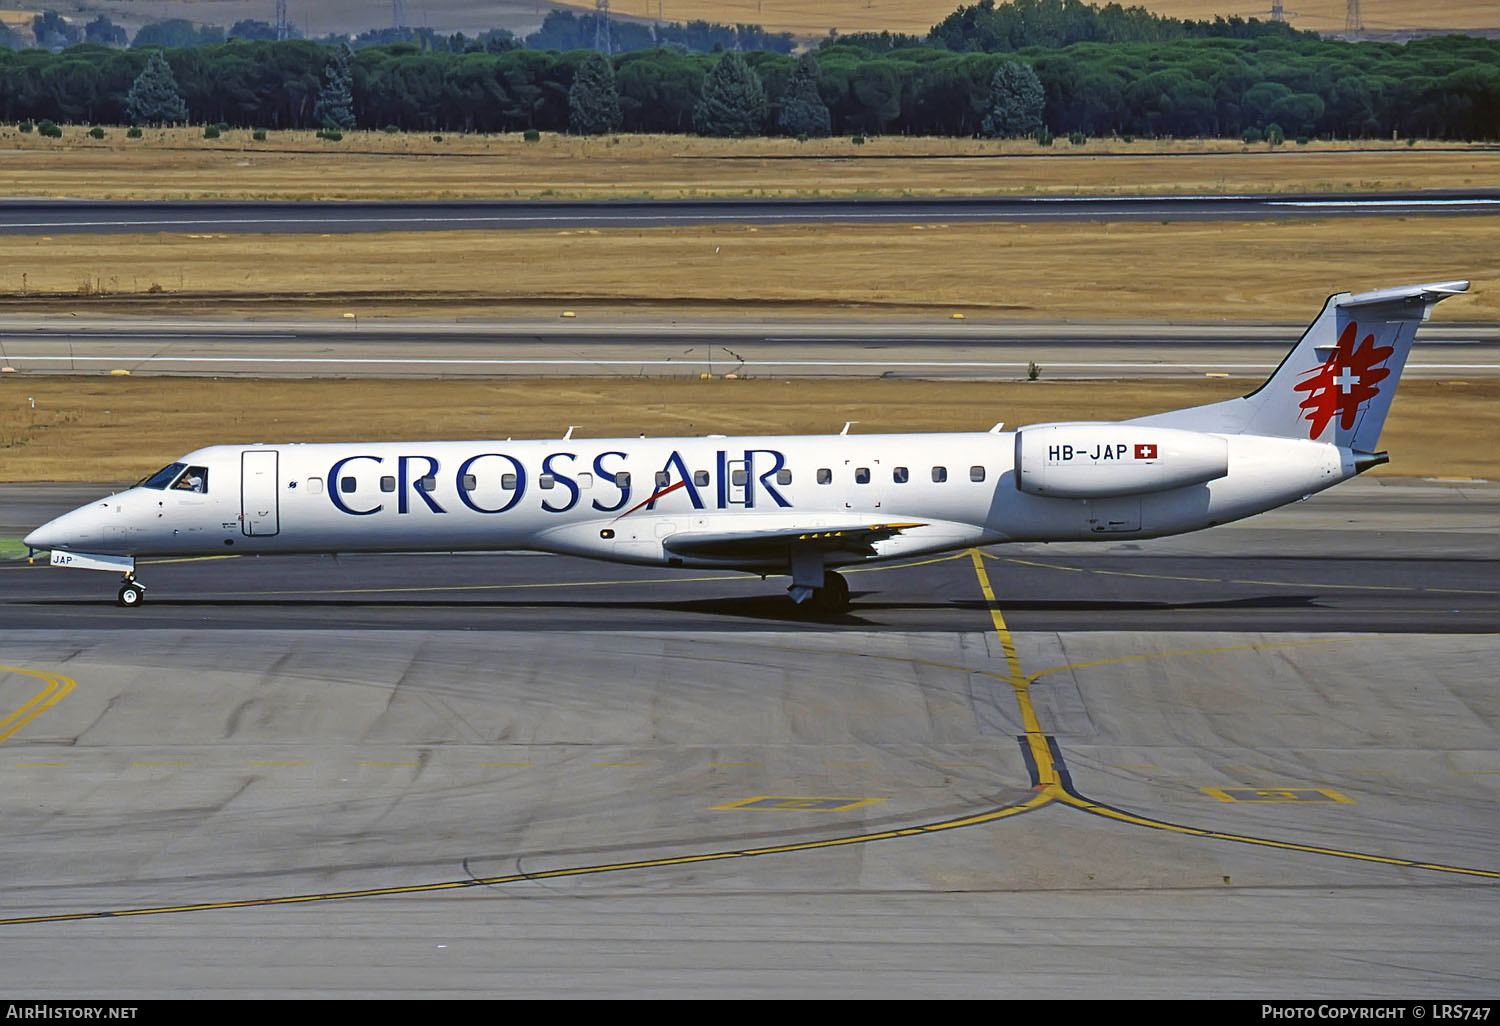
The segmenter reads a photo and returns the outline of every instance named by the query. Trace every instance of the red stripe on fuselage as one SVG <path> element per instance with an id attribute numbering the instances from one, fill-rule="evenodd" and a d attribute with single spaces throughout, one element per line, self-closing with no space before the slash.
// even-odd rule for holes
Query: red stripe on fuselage
<path id="1" fill-rule="evenodd" d="M 685 486 L 686 480 L 679 480 L 678 482 L 660 490 L 645 500 L 615 518 L 615 522 L 636 511 L 655 502 L 670 493 Z"/>

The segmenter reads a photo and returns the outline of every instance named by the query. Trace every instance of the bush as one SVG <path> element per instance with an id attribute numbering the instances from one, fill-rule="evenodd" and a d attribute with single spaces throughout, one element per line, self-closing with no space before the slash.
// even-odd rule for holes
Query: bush
<path id="1" fill-rule="evenodd" d="M 1261 142 L 1264 138 L 1263 132 L 1257 127 L 1252 126 L 1245 129 L 1242 134 L 1242 141 L 1247 144 L 1252 144 Z"/>
<path id="2" fill-rule="evenodd" d="M 1298 136 L 1295 141 L 1298 146 L 1305 146 L 1309 144 L 1310 140 L 1308 136 Z"/>
<path id="3" fill-rule="evenodd" d="M 215 123 L 214 127 L 218 129 L 222 133 L 230 130 L 228 123 L 221 122 Z"/>
<path id="4" fill-rule="evenodd" d="M 337 142 L 343 140 L 342 132 L 336 129 L 321 129 L 316 134 L 317 137 L 326 141 Z"/>
<path id="5" fill-rule="evenodd" d="M 1127 144 L 1133 143 L 1135 140 L 1134 134 L 1126 134 L 1121 137 L 1121 141 Z"/>
<path id="6" fill-rule="evenodd" d="M 398 126 L 394 124 L 387 124 L 382 130 L 387 134 L 398 134 L 400 130 Z"/>
<path id="7" fill-rule="evenodd" d="M 49 119 L 43 119 L 36 128 L 41 136 L 52 138 L 61 138 L 63 134 L 62 129 Z"/>
<path id="8" fill-rule="evenodd" d="M 861 135 L 856 135 L 851 138 L 851 143 L 854 145 L 861 145 L 865 144 L 866 140 L 865 136 Z"/>
<path id="9" fill-rule="evenodd" d="M 87 133 L 90 137 L 97 140 L 105 139 L 106 133 L 102 127 L 94 126 Z"/>
<path id="10" fill-rule="evenodd" d="M 1049 147 L 1053 145 L 1055 137 L 1045 126 L 1037 131 L 1035 135 L 1035 139 L 1039 146 Z"/>
<path id="11" fill-rule="evenodd" d="M 19 123 L 18 128 L 23 133 L 31 133 L 35 126 L 30 120 L 26 120 Z"/>
<path id="12" fill-rule="evenodd" d="M 535 129 L 526 129 L 523 135 L 524 140 L 529 143 L 534 143 L 540 141 L 540 132 Z"/>
<path id="13" fill-rule="evenodd" d="M 143 133 L 141 128 L 137 126 L 132 126 L 128 128 L 126 133 L 127 137 L 133 139 L 142 137 Z"/>
<path id="14" fill-rule="evenodd" d="M 268 133 L 265 129 L 255 129 L 252 133 L 252 139 L 255 141 L 266 141 Z"/>
<path id="15" fill-rule="evenodd" d="M 1273 122 L 1266 127 L 1264 134 L 1265 141 L 1272 147 L 1278 146 L 1284 143 L 1285 139 L 1284 129 L 1277 123 Z"/>
<path id="16" fill-rule="evenodd" d="M 432 141 L 440 144 L 443 140 L 443 135 L 432 135 Z"/>
<path id="17" fill-rule="evenodd" d="M 217 126 L 213 125 L 209 125 L 204 128 L 203 139 L 218 139 L 221 133 Z"/>
<path id="18" fill-rule="evenodd" d="M 1081 131 L 1075 131 L 1069 134 L 1069 141 L 1072 145 L 1077 146 L 1085 145 L 1088 137 Z"/>

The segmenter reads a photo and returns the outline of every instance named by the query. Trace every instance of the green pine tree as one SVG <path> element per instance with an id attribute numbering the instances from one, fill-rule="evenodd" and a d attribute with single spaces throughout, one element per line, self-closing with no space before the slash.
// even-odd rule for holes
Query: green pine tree
<path id="1" fill-rule="evenodd" d="M 726 52 L 704 79 L 700 100 L 694 110 L 694 128 L 700 135 L 719 136 L 748 136 L 760 134 L 766 113 L 766 99 L 761 80 L 737 51 Z"/>
<path id="2" fill-rule="evenodd" d="M 995 74 L 991 83 L 989 106 L 981 127 L 983 134 L 992 137 L 1017 137 L 1033 135 L 1043 127 L 1042 115 L 1045 104 L 1045 94 L 1039 78 L 1031 66 L 1012 61 L 1004 64 Z"/>
<path id="3" fill-rule="evenodd" d="M 353 50 L 345 43 L 335 48 L 332 58 L 324 68 L 323 79 L 314 109 L 314 119 L 323 129 L 344 130 L 352 129 L 357 125 L 353 111 L 351 56 Z"/>
<path id="4" fill-rule="evenodd" d="M 574 134 L 587 135 L 606 134 L 618 131 L 622 123 L 622 113 L 615 81 L 614 67 L 610 58 L 599 52 L 591 52 L 577 70 L 569 94 L 569 130 Z"/>
<path id="5" fill-rule="evenodd" d="M 151 54 L 146 66 L 133 83 L 127 95 L 126 112 L 132 124 L 148 124 L 153 125 L 186 123 L 189 116 L 187 105 L 179 91 L 170 67 L 159 50 Z"/>
<path id="6" fill-rule="evenodd" d="M 790 76 L 778 119 L 778 127 L 787 134 L 794 136 L 825 137 L 831 134 L 831 122 L 830 113 L 818 90 L 819 66 L 813 53 L 809 52 L 800 57 Z"/>

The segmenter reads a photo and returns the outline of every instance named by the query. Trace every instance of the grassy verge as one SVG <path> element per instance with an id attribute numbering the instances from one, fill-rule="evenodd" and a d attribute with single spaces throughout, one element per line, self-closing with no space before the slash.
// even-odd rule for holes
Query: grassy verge
<path id="1" fill-rule="evenodd" d="M 1500 182 L 1500 151 L 1491 145 L 1315 142 L 1302 146 L 1245 145 L 1231 140 L 1090 140 L 1080 147 L 1061 140 L 1048 149 L 1029 141 L 882 137 L 855 147 L 847 137 L 800 143 L 786 138 L 728 140 L 678 136 L 573 137 L 549 134 L 530 144 L 517 135 L 426 135 L 414 133 L 350 132 L 338 143 L 318 140 L 312 132 L 273 131 L 263 143 L 252 140 L 250 130 L 234 130 L 207 141 L 199 129 L 155 129 L 132 141 L 118 127 L 96 141 L 80 126 L 66 126 L 59 141 L 0 126 L 0 196 L 134 199 L 306 200 L 659 198 L 1047 194 L 1082 192 L 1121 194 L 1358 191 L 1481 187 Z"/>
<path id="2" fill-rule="evenodd" d="M 1219 379 L 1153 382 L 906 382 L 875 380 L 673 380 L 665 379 L 504 381 L 438 380 L 284 381 L 29 376 L 0 389 L 0 420 L 12 427 L 0 449 L 0 481 L 133 480 L 200 446 L 220 443 L 559 437 L 573 424 L 575 438 L 659 435 L 836 433 L 846 420 L 858 421 L 860 433 L 989 429 L 998 420 L 1011 426 L 1081 417 L 1113 420 L 1243 395 L 1254 383 Z M 1392 453 L 1392 463 L 1375 474 L 1496 477 L 1500 469 L 1492 439 L 1500 436 L 1500 381 L 1447 382 L 1404 381 L 1380 443 Z"/>
<path id="3" fill-rule="evenodd" d="M 612 230 L 268 235 L 0 236 L 0 310 L 79 313 L 144 312 L 218 313 L 314 309 L 360 314 L 501 315 L 519 306 L 560 309 L 582 303 L 663 308 L 758 309 L 773 306 L 825 307 L 829 312 L 970 311 L 1002 318 L 1278 321 L 1310 314 L 1330 292 L 1457 278 L 1473 279 L 1472 294 L 1443 305 L 1444 320 L 1500 321 L 1500 217 L 1356 218 L 1324 221 L 1013 224 L 830 225 Z"/>

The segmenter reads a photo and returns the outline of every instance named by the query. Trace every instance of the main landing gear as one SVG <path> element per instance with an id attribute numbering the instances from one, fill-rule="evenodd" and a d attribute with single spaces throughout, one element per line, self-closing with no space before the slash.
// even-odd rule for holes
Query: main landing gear
<path id="1" fill-rule="evenodd" d="M 804 610 L 811 616 L 829 616 L 847 611 L 850 605 L 850 591 L 847 582 L 839 573 L 832 571 L 824 571 L 822 588 L 809 588 L 794 586 L 789 589 L 800 610 Z"/>
<path id="2" fill-rule="evenodd" d="M 145 588 L 131 576 L 127 575 L 118 592 L 117 605 L 127 608 L 134 608 L 139 606 L 144 602 L 145 594 Z"/>

